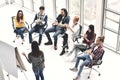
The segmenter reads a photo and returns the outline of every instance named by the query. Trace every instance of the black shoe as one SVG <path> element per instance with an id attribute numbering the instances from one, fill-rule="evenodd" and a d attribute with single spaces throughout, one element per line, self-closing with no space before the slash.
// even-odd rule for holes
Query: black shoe
<path id="1" fill-rule="evenodd" d="M 60 55 L 61 56 L 65 53 L 65 49 L 64 51 L 63 49 Z"/>
<path id="2" fill-rule="evenodd" d="M 49 41 L 44 44 L 46 45 L 52 45 L 53 43 Z"/>
<path id="3" fill-rule="evenodd" d="M 57 50 L 57 46 L 54 46 L 54 50 Z"/>

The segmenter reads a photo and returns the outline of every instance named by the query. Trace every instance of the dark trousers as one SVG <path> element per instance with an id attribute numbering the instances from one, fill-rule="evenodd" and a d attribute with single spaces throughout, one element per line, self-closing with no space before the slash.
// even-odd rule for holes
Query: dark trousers
<path id="1" fill-rule="evenodd" d="M 64 32 L 63 28 L 62 30 L 61 27 L 55 26 L 57 27 L 53 26 L 52 27 L 47 29 L 45 32 L 45 33 L 47 37 L 49 42 L 52 42 L 51 38 L 49 33 L 51 32 L 55 32 L 54 36 L 53 34 L 54 40 L 54 46 L 57 46 L 57 42 L 58 38 L 57 38 L 59 34 L 65 33 Z"/>
<path id="2" fill-rule="evenodd" d="M 62 51 L 60 55 L 63 55 L 65 52 L 65 48 L 69 49 L 68 48 L 68 34 L 66 33 L 65 32 L 62 38 L 63 38 L 63 46 Z"/>

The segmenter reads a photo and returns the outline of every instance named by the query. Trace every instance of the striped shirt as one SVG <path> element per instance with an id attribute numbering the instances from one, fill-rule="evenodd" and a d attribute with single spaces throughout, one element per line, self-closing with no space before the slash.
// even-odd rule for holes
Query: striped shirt
<path id="1" fill-rule="evenodd" d="M 98 47 L 97 46 L 98 45 L 94 43 L 91 48 L 93 51 L 92 51 L 94 55 L 93 58 L 93 60 L 97 60 L 103 55 L 104 51 L 103 46 L 98 46 Z M 95 50 L 95 46 L 96 47 L 98 48 L 96 48 Z"/>

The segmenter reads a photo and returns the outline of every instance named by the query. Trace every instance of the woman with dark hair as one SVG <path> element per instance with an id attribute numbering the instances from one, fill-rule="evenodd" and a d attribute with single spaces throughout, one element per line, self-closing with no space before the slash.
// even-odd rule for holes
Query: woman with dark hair
<path id="1" fill-rule="evenodd" d="M 33 50 L 28 54 L 28 58 L 24 52 L 22 53 L 26 58 L 29 63 L 32 63 L 32 68 L 36 78 L 36 80 L 39 80 L 39 75 L 41 78 L 41 80 L 45 80 L 44 79 L 43 71 L 45 66 L 44 64 L 44 60 L 45 61 L 43 52 L 40 50 L 39 51 L 39 47 L 37 41 L 33 41 L 31 46 L 31 50 Z"/>
<path id="2" fill-rule="evenodd" d="M 20 37 L 18 35 L 20 35 L 23 41 L 22 43 L 22 45 L 24 41 L 24 37 L 23 34 L 26 29 L 25 24 L 24 15 L 22 10 L 18 10 L 17 14 L 14 19 L 15 24 L 16 28 L 14 32 L 17 34 L 17 38 Z"/>
<path id="3" fill-rule="evenodd" d="M 83 51 L 82 52 L 89 48 L 90 48 L 90 46 L 95 40 L 96 34 L 94 32 L 94 25 L 89 25 L 89 27 L 85 34 L 84 34 L 82 43 L 74 44 L 74 47 L 73 48 L 68 55 L 72 54 L 75 49 L 75 58 L 74 56 L 73 61 L 75 61 L 78 53 L 79 51 Z"/>
<path id="4" fill-rule="evenodd" d="M 94 25 L 89 25 L 89 27 L 85 34 L 84 33 L 84 37 L 82 38 L 84 38 L 83 43 L 87 44 L 88 46 L 92 45 L 90 44 L 94 42 L 94 34 L 95 36 L 94 31 Z"/>

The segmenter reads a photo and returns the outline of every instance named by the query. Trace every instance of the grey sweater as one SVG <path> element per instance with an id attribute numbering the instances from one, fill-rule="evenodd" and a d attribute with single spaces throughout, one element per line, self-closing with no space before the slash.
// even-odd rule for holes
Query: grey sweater
<path id="1" fill-rule="evenodd" d="M 31 63 L 32 63 L 32 67 L 33 71 L 35 70 L 39 70 L 44 68 L 44 54 L 40 55 L 37 57 L 32 56 L 31 53 L 29 53 L 28 58 L 29 58 L 28 62 Z"/>

